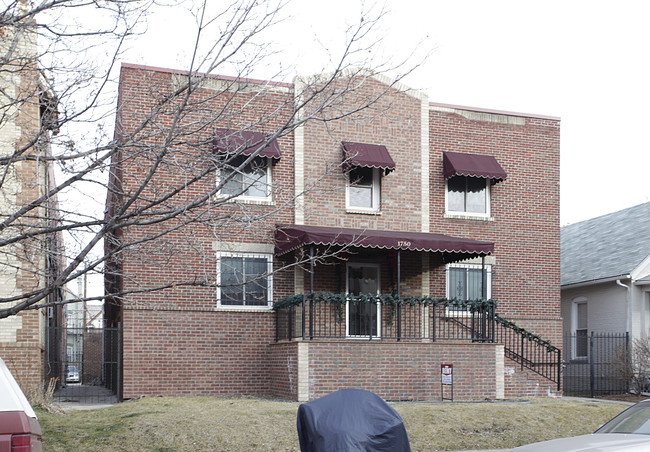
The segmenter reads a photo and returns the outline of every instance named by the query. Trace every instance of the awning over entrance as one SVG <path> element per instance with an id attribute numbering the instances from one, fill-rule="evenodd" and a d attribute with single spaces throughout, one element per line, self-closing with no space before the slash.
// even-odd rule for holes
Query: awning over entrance
<path id="1" fill-rule="evenodd" d="M 507 179 L 507 175 L 505 171 L 493 156 L 486 155 L 470 154 L 451 152 L 443 152 L 443 167 L 445 179 L 448 179 L 454 176 L 467 176 L 485 178 L 489 178 L 494 183 Z"/>
<path id="2" fill-rule="evenodd" d="M 281 255 L 306 245 L 332 245 L 382 249 L 404 250 L 458 254 L 465 258 L 490 254 L 494 251 L 494 243 L 454 237 L 440 234 L 396 231 L 354 229 L 299 225 L 278 225 L 275 234 L 275 249 L 276 255 Z"/>
<path id="3" fill-rule="evenodd" d="M 362 167 L 379 168 L 384 169 L 387 173 L 395 169 L 395 164 L 386 147 L 382 145 L 348 142 L 342 142 L 343 149 L 347 167 L 354 166 Z"/>
<path id="4" fill-rule="evenodd" d="M 267 138 L 265 135 L 259 132 L 245 131 L 235 131 L 227 129 L 219 128 L 215 132 L 215 136 L 213 140 L 214 149 L 218 152 L 229 154 L 233 154 L 250 155 L 266 142 Z M 259 152 L 258 156 L 276 159 L 280 159 L 281 155 L 279 146 L 275 138 Z"/>

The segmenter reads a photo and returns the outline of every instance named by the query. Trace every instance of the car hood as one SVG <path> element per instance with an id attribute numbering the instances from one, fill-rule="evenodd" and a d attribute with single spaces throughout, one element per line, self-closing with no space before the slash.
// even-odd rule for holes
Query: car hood
<path id="1" fill-rule="evenodd" d="M 0 357 L 0 412 L 21 411 L 25 412 L 28 417 L 36 418 L 36 415 L 24 394 L 2 359 Z"/>
<path id="2" fill-rule="evenodd" d="M 645 452 L 650 450 L 650 435 L 638 434 L 604 433 L 599 433 L 551 440 L 519 447 L 511 450 L 514 452 L 557 452 L 561 451 L 566 452 Z"/>

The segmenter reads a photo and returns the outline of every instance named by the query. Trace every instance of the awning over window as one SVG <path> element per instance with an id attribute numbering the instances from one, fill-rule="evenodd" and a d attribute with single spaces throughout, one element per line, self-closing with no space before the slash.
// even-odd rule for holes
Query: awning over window
<path id="1" fill-rule="evenodd" d="M 249 155 L 254 152 L 267 141 L 267 137 L 263 134 L 259 132 L 245 131 L 236 131 L 220 128 L 215 130 L 215 137 L 213 140 L 213 144 L 216 151 L 228 154 L 234 154 Z M 276 139 L 274 139 L 269 143 L 259 152 L 258 156 L 278 159 L 281 157 L 280 149 Z"/>
<path id="2" fill-rule="evenodd" d="M 460 260 L 474 256 L 491 254 L 494 250 L 494 243 L 454 237 L 440 234 L 396 231 L 354 229 L 299 225 L 278 225 L 275 234 L 275 255 L 281 255 L 306 245 L 332 245 L 368 248 L 403 250 L 446 253 L 459 255 L 454 260 Z"/>
<path id="3" fill-rule="evenodd" d="M 342 142 L 345 163 L 346 167 L 352 166 L 378 168 L 384 169 L 387 173 L 395 169 L 395 164 L 388 151 L 384 145 L 379 145 L 362 143 L 346 142 Z"/>
<path id="4" fill-rule="evenodd" d="M 486 155 L 470 154 L 451 152 L 443 152 L 443 163 L 444 175 L 447 180 L 455 175 L 488 178 L 494 183 L 507 179 L 507 175 L 505 171 L 493 156 Z"/>

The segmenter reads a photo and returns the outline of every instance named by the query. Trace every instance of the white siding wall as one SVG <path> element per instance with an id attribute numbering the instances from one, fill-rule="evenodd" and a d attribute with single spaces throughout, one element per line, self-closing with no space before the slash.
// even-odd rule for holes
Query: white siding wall
<path id="1" fill-rule="evenodd" d="M 588 330 L 599 332 L 627 332 L 627 290 L 614 282 L 610 282 L 586 287 L 562 290 L 562 306 L 563 328 L 564 333 L 572 332 L 573 312 L 573 301 L 579 298 L 586 298 L 588 305 Z"/>

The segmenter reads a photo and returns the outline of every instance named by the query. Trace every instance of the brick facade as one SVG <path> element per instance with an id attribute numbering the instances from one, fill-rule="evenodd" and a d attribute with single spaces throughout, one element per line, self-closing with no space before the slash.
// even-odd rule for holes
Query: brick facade
<path id="1" fill-rule="evenodd" d="M 441 153 L 449 151 L 493 155 L 508 173 L 508 180 L 492 186 L 492 217 L 486 221 L 468 220 L 444 215 L 444 179 L 432 177 L 432 190 L 440 195 L 430 197 L 432 230 L 455 235 L 478 237 L 495 243 L 495 276 L 493 280 L 492 295 L 499 303 L 498 311 L 509 319 L 556 344 L 561 343 L 561 329 L 556 326 L 560 316 L 559 296 L 560 255 L 559 236 L 559 155 L 560 138 L 559 121 L 553 118 L 515 117 L 500 113 L 478 113 L 445 106 L 432 105 L 430 116 L 431 156 L 432 175 L 442 173 Z"/>
<path id="2" fill-rule="evenodd" d="M 440 396 L 440 363 L 454 363 L 456 400 L 474 400 L 524 394 L 526 384 L 512 380 L 500 344 L 406 342 L 345 340 L 275 342 L 275 314 L 266 308 L 244 309 L 220 307 L 215 293 L 218 252 L 273 252 L 273 233 L 277 224 L 289 224 L 447 234 L 456 237 L 493 242 L 495 250 L 489 261 L 492 266 L 492 297 L 498 301 L 499 314 L 559 345 L 561 337 L 559 278 L 559 121 L 555 118 L 478 110 L 429 103 L 427 96 L 377 76 L 365 77 L 358 90 L 318 113 L 321 121 L 311 120 L 277 140 L 283 156 L 272 166 L 273 202 L 267 203 L 233 202 L 217 205 L 211 213 L 219 222 L 194 222 L 151 241 L 144 240 L 162 233 L 169 222 L 123 229 L 116 238 L 123 243 L 133 240 L 140 244 L 123 251 L 107 286 L 128 292 L 143 287 L 170 286 L 163 290 L 126 295 L 107 310 L 110 321 L 123 324 L 123 398 L 145 395 L 200 395 L 269 394 L 288 399 L 311 399 L 343 387 L 364 387 L 392 400 L 438 400 Z M 162 165 L 143 196 L 162 192 L 182 178 L 189 179 L 211 164 L 212 154 L 203 152 L 216 126 L 237 130 L 254 122 L 256 131 L 274 133 L 294 112 L 295 98 L 309 82 L 318 87 L 319 79 L 298 79 L 292 84 L 245 81 L 209 76 L 189 101 L 194 107 L 181 118 L 179 131 L 187 132 L 200 123 L 208 124 L 185 139 L 183 151 L 174 153 L 174 165 Z M 184 79 L 179 72 L 124 64 L 121 72 L 117 137 L 126 147 L 114 160 L 112 183 L 126 194 L 133 192 L 156 159 L 174 118 L 173 109 L 159 115 L 160 101 Z M 486 219 L 446 214 L 442 153 L 447 151 L 494 156 L 509 175 L 505 181 L 491 185 L 491 213 Z M 381 209 L 373 214 L 346 208 L 346 176 L 341 170 L 343 141 L 385 145 L 397 169 L 381 176 Z M 403 251 L 400 284 L 402 295 L 446 296 L 446 269 L 442 254 Z M 273 258 L 273 300 L 310 291 L 308 267 L 281 269 L 295 261 L 300 251 Z M 382 293 L 395 292 L 397 283 L 387 250 L 352 250 L 344 255 L 348 262 L 378 263 Z M 330 257 L 318 265 L 314 274 L 314 291 L 346 291 L 345 261 Z M 212 173 L 173 198 L 181 203 L 214 187 L 215 177 Z M 366 99 L 378 99 L 370 108 L 339 120 L 326 120 Z M 204 285 L 184 286 L 169 283 L 202 278 Z M 139 133 L 137 126 L 146 118 L 155 118 L 148 129 Z M 109 210 L 117 207 L 123 198 L 109 196 Z M 309 114 L 309 104 L 297 116 Z M 140 137 L 129 145 L 132 133 Z"/>
<path id="3" fill-rule="evenodd" d="M 2 28 L 0 44 L 4 67 L 0 71 L 0 83 L 3 88 L 0 94 L 0 157 L 11 159 L 15 155 L 37 157 L 33 159 L 19 159 L 2 167 L 3 176 L 0 185 L 0 213 L 5 218 L 42 197 L 47 191 L 53 179 L 51 167 L 45 158 L 49 155 L 49 133 L 43 121 L 42 102 L 49 94 L 41 84 L 42 76 L 37 67 L 36 25 L 33 21 Z M 22 311 L 17 314 L 0 320 L 0 354 L 24 391 L 29 394 L 40 390 L 45 376 L 46 326 L 61 310 L 52 310 L 49 319 L 45 310 Z M 3 245 L 0 255 L 0 299 L 9 299 L 40 290 L 47 284 L 48 273 L 53 276 L 52 264 L 57 258 L 48 256 L 48 246 L 55 246 L 56 239 L 48 245 L 49 237 L 37 235 L 30 239 L 24 239 L 14 244 Z M 1 234 L 5 237 L 17 236 L 47 226 L 49 211 L 44 203 L 19 216 L 18 221 L 9 222 Z M 2 308 L 12 305 L 4 302 Z"/>

